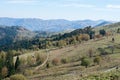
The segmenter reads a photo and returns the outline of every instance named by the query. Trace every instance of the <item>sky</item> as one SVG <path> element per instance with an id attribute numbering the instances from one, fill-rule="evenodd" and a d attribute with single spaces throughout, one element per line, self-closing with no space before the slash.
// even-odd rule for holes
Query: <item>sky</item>
<path id="1" fill-rule="evenodd" d="M 120 0 L 0 0 L 0 17 L 4 17 L 21 18 L 33 18 L 48 19 L 59 19 L 76 20 L 82 20 L 86 19 L 97 20 L 103 19 L 105 20 L 116 21 L 120 21 Z"/>

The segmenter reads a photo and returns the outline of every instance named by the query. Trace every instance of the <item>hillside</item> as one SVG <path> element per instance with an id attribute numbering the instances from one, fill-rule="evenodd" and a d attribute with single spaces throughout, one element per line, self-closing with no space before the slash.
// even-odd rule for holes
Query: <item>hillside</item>
<path id="1" fill-rule="evenodd" d="M 43 31 L 56 32 L 67 31 L 76 29 L 83 28 L 87 26 L 90 26 L 95 27 L 99 25 L 100 26 L 106 25 L 109 24 L 113 23 L 111 21 L 99 20 L 95 21 L 91 20 L 81 20 L 71 21 L 62 19 L 46 20 L 39 19 L 35 18 L 0 18 L 0 25 L 11 26 L 22 26 L 27 29 L 33 31 Z"/>
<path id="2" fill-rule="evenodd" d="M 120 22 L 116 22 L 118 23 L 109 24 L 111 25 L 101 26 L 94 29 L 97 31 L 101 29 L 104 29 L 108 31 L 114 31 L 112 32 L 117 31 L 118 28 L 120 28 Z"/>
<path id="3" fill-rule="evenodd" d="M 15 74 L 19 73 L 24 75 L 28 80 L 41 80 L 39 79 L 46 80 L 85 80 L 90 79 L 90 80 L 94 79 L 97 80 L 98 78 L 102 80 L 109 80 L 111 76 L 116 79 L 116 77 L 119 78 L 119 71 L 116 70 L 119 69 L 120 63 L 120 53 L 120 34 L 116 32 L 118 27 L 119 29 L 118 23 L 115 23 L 118 25 L 113 24 L 115 28 L 116 27 L 117 27 L 115 31 L 113 27 L 112 27 L 105 29 L 107 31 L 112 30 L 113 34 L 106 35 L 102 35 L 99 33 L 95 34 L 94 31 L 97 32 L 95 31 L 99 28 L 97 27 L 93 28 L 89 26 L 82 29 L 77 29 L 73 31 L 68 33 L 60 34 L 49 37 L 45 37 L 41 38 L 40 37 L 29 39 L 31 38 L 26 38 L 30 40 L 26 40 L 25 38 L 28 37 L 22 34 L 28 33 L 32 33 L 32 32 L 22 27 L 12 26 L 14 27 L 9 27 L 1 26 L 1 36 L 6 36 L 7 39 L 12 41 L 16 40 L 16 35 L 22 35 L 17 38 L 18 39 L 22 37 L 23 40 L 14 42 L 13 44 L 6 44 L 0 48 L 1 49 L 0 56 L 0 67 L 2 74 L 0 74 L 1 78 L 1 79 L 6 78 L 10 78 Z M 91 33 L 95 35 L 101 35 L 98 37 L 90 38 Z M 5 75 L 5 78 L 3 74 L 5 69 L 6 72 Z M 107 27 L 100 27 L 101 28 L 98 30 L 103 29 Z M 7 70 L 8 68 L 9 72 L 7 74 Z M 2 40 L 5 37 L 1 37 Z M 113 73 L 110 71 L 114 71 Z M 15 72 L 12 71 L 16 70 L 15 71 Z"/>
<path id="4" fill-rule="evenodd" d="M 112 76 L 116 75 L 115 78 L 116 76 L 120 77 L 119 75 L 120 73 L 116 71 L 116 67 L 119 66 L 120 62 L 119 63 L 120 57 L 120 52 L 119 48 L 120 48 L 119 42 L 120 44 L 119 38 L 120 40 L 120 35 L 118 34 L 114 34 L 115 42 L 111 42 L 111 38 L 114 36 L 110 36 L 107 38 L 108 37 L 104 37 L 101 39 L 95 40 L 91 40 L 84 42 L 83 42 L 79 44 L 68 46 L 65 47 L 52 50 L 53 49 L 49 50 L 49 52 L 50 54 L 48 59 L 49 67 L 46 66 L 47 64 L 34 71 L 34 69 L 38 66 L 26 68 L 28 70 L 28 74 L 25 74 L 29 80 L 41 80 L 39 79 L 46 80 L 56 80 L 54 79 L 61 80 L 88 80 L 90 77 L 90 80 L 92 80 L 95 78 L 95 80 L 97 80 L 96 78 L 101 78 L 101 80 L 109 80 L 110 76 L 110 75 Z M 95 64 L 92 62 L 95 58 L 95 57 L 100 55 L 102 53 L 98 50 L 99 48 L 104 49 L 108 53 L 105 55 L 101 55 L 101 60 L 99 65 Z M 20 56 L 21 59 L 25 58 L 26 60 L 26 57 L 31 55 L 32 56 L 38 54 L 43 54 L 47 55 L 45 51 L 46 50 L 39 50 L 34 52 L 28 53 L 21 55 Z M 89 57 L 90 62 L 91 60 L 91 64 L 90 66 L 86 68 L 83 66 L 81 66 L 81 58 L 85 56 L 88 57 Z M 112 55 L 110 48 L 107 47 L 111 45 L 114 45 L 114 52 Z M 90 58 L 90 57 L 89 56 L 89 51 L 91 48 L 94 56 Z M 53 63 L 54 58 L 56 61 L 56 63 Z M 66 60 L 65 63 L 63 62 L 62 61 L 62 60 Z M 33 71 L 33 73 L 29 74 L 29 73 Z M 111 71 L 115 71 L 115 73 L 113 72 Z M 104 79 L 105 78 L 107 79 Z"/>
<path id="5" fill-rule="evenodd" d="M 16 26 L 10 26 L 12 27 L 4 26 L 0 26 L 0 34 L 1 32 L 0 37 L 0 47 L 1 45 L 5 45 L 12 44 L 14 42 L 23 40 L 32 39 L 34 37 L 35 37 L 36 34 L 35 33 L 28 30 L 22 27 Z"/>

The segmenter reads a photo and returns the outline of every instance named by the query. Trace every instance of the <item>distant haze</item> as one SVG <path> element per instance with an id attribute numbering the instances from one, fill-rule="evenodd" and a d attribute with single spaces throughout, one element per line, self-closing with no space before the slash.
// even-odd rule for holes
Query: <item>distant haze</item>
<path id="1" fill-rule="evenodd" d="M 36 18 L 0 18 L 0 25 L 7 26 L 18 26 L 18 27 L 20 26 L 32 31 L 42 31 L 55 32 L 59 32 L 64 31 L 68 30 L 67 31 L 76 29 L 80 28 L 84 28 L 85 27 L 90 26 L 94 27 L 101 26 L 113 23 L 111 21 L 99 20 L 95 21 L 91 20 L 83 20 L 71 21 L 63 19 L 46 20 L 44 20 Z"/>

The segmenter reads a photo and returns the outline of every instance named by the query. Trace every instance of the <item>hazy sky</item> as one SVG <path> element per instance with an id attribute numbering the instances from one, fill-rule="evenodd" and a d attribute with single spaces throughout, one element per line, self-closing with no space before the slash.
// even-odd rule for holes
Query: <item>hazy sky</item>
<path id="1" fill-rule="evenodd" d="M 0 17 L 6 17 L 29 18 L 33 18 L 50 19 L 61 19 L 76 20 L 91 19 L 95 20 L 102 19 L 115 21 L 114 20 L 120 21 L 120 0 L 0 0 Z"/>

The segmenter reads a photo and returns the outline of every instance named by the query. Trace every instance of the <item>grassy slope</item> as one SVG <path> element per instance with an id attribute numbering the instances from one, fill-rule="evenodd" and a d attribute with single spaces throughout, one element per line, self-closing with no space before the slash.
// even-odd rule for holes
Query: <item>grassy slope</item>
<path id="1" fill-rule="evenodd" d="M 58 66 L 52 67 L 48 69 L 41 69 L 37 71 L 35 75 L 29 77 L 29 79 L 34 80 L 40 80 L 38 79 L 47 80 L 74 80 L 81 79 L 81 74 L 85 76 L 88 75 L 95 74 L 100 72 L 104 72 L 104 70 L 108 70 L 108 69 L 113 67 L 119 64 L 120 64 L 120 57 L 119 59 L 120 55 L 120 50 L 118 49 L 115 50 L 115 54 L 108 55 L 108 56 L 104 58 L 110 58 L 110 60 L 107 60 L 103 61 L 101 67 L 99 66 L 93 66 L 89 68 L 85 69 L 84 67 L 80 66 L 80 61 L 78 61 L 80 57 L 85 56 L 88 54 L 88 50 L 91 48 L 96 49 L 99 47 L 107 47 L 108 45 L 112 45 L 111 38 L 114 36 L 110 36 L 107 38 L 105 37 L 104 39 L 96 41 L 92 40 L 91 40 L 87 42 L 85 42 L 81 44 L 79 44 L 75 46 L 66 47 L 61 49 L 55 50 L 50 51 L 50 57 L 49 59 L 50 61 L 55 58 L 65 58 L 65 57 L 72 60 L 72 61 L 76 61 L 77 62 L 66 63 L 68 64 L 62 64 Z M 120 34 L 116 34 L 114 35 L 115 39 L 115 43 L 113 44 L 119 44 L 120 42 Z"/>
<path id="2" fill-rule="evenodd" d="M 52 50 L 51 49 L 50 54 L 49 61 L 53 60 L 55 58 L 60 58 L 58 59 L 66 58 L 70 60 L 71 62 L 72 60 L 72 62 L 64 64 L 59 65 L 57 66 L 53 66 L 47 69 L 46 68 L 42 68 L 37 71 L 33 76 L 28 76 L 29 80 L 80 80 L 82 75 L 82 77 L 84 77 L 89 75 L 98 74 L 102 72 L 103 73 L 108 70 L 114 67 L 119 64 L 120 64 L 120 49 L 115 49 L 115 54 L 112 54 L 108 55 L 103 59 L 102 64 L 101 66 L 92 66 L 86 69 L 82 66 L 80 66 L 80 60 L 79 62 L 80 57 L 85 56 L 89 55 L 88 54 L 88 51 L 91 47 L 94 51 L 94 55 L 95 54 L 99 53 L 96 50 L 97 48 L 102 47 L 106 47 L 110 45 L 116 45 L 120 44 L 120 34 L 114 34 L 115 42 L 116 43 L 112 43 L 111 41 L 113 36 L 109 36 L 108 38 L 104 37 L 103 39 L 99 40 L 90 40 L 86 42 L 81 42 L 83 43 L 71 46 L 68 46 L 60 49 Z M 28 54 L 29 53 L 22 55 L 21 56 L 21 57 L 25 57 L 26 59 L 26 56 L 30 55 L 34 55 L 35 53 L 44 54 L 45 52 L 45 50 L 40 51 L 32 52 Z M 105 29 L 110 31 L 111 30 L 117 30 L 115 29 L 119 28 L 119 26 L 115 27 L 108 27 L 108 25 Z M 98 29 L 103 29 L 103 28 L 104 27 L 99 27 L 101 28 L 96 28 L 96 31 L 100 30 Z M 109 60 L 106 60 L 106 58 L 109 58 Z M 87 80 L 86 78 L 85 80 Z"/>

